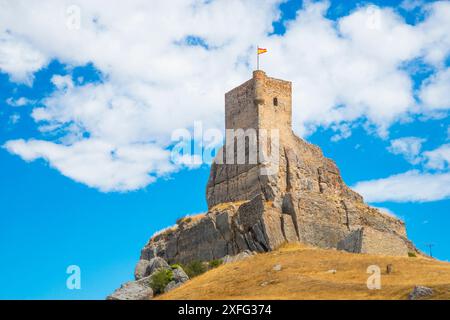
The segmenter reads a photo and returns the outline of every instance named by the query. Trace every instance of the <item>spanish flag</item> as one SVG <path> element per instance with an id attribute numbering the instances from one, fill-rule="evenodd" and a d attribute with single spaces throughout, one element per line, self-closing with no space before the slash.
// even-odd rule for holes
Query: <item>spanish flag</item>
<path id="1" fill-rule="evenodd" d="M 263 48 L 259 48 L 258 46 L 257 51 L 258 56 L 260 54 L 266 53 L 267 51 L 267 49 Z"/>

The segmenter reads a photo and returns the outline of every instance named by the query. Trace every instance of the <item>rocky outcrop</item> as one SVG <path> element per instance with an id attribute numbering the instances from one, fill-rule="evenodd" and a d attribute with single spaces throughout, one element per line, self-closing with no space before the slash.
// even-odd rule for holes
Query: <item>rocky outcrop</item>
<path id="1" fill-rule="evenodd" d="M 165 293 L 170 291 L 180 286 L 184 283 L 189 280 L 188 276 L 181 267 L 177 267 L 172 270 L 173 276 L 173 280 L 167 284 L 164 290 Z"/>
<path id="2" fill-rule="evenodd" d="M 368 227 L 364 227 L 354 231 L 338 243 L 337 249 L 358 253 L 367 253 L 397 256 L 406 256 L 408 253 L 407 239 L 398 236 L 391 233 L 378 231 Z"/>
<path id="3" fill-rule="evenodd" d="M 152 287 L 152 276 L 156 273 L 162 270 L 171 270 L 172 277 L 170 282 L 169 282 L 164 289 L 165 293 L 179 286 L 189 280 L 189 276 L 184 271 L 181 266 L 175 266 L 171 267 L 162 257 L 155 257 L 149 260 L 141 259 L 136 266 L 135 271 L 135 281 L 130 281 L 124 284 L 107 297 L 107 300 L 149 300 L 153 298 L 154 294 Z"/>
<path id="4" fill-rule="evenodd" d="M 135 268 L 135 279 L 138 280 L 140 279 L 148 276 L 159 270 L 164 269 L 171 269 L 171 268 L 167 262 L 163 259 L 159 257 L 155 257 L 150 260 L 139 260 Z"/>
<path id="5" fill-rule="evenodd" d="M 170 263 L 187 263 L 194 260 L 209 261 L 229 255 L 232 256 L 246 250 L 260 252 L 272 250 L 284 243 L 298 240 L 293 221 L 290 215 L 282 213 L 274 207 L 272 203 L 265 201 L 262 196 L 258 196 L 253 199 L 240 205 L 232 204 L 226 204 L 207 213 L 203 219 L 173 230 L 157 235 L 151 239 L 141 252 L 141 260 L 154 258 L 155 254 L 162 257 Z"/>
<path id="6" fill-rule="evenodd" d="M 153 291 L 150 285 L 150 281 L 151 281 L 150 277 L 146 277 L 141 279 L 137 281 L 131 281 L 124 284 L 118 289 L 113 292 L 112 294 L 107 297 L 107 300 L 149 300 L 153 298 Z"/>
<path id="7" fill-rule="evenodd" d="M 271 176 L 259 176 L 257 180 L 253 175 L 258 165 L 241 167 L 237 165 L 213 164 L 207 188 L 207 198 L 210 209 L 203 218 L 157 235 L 149 241 L 142 251 L 140 259 L 147 260 L 159 255 L 171 263 L 179 262 L 184 263 L 194 260 L 208 261 L 229 255 L 233 256 L 245 250 L 260 252 L 272 250 L 286 242 L 301 242 L 325 248 L 336 248 L 352 252 L 403 256 L 416 249 L 406 237 L 405 226 L 403 222 L 365 204 L 361 196 L 346 186 L 334 162 L 324 157 L 319 148 L 293 136 L 288 141 L 282 141 L 278 174 Z M 250 181 L 253 183 L 250 193 L 241 191 Z"/>

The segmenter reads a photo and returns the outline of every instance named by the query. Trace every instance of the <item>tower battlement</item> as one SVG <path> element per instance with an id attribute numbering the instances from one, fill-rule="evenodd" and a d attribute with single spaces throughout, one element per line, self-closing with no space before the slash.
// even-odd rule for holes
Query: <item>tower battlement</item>
<path id="1" fill-rule="evenodd" d="M 279 129 L 281 135 L 292 133 L 292 82 L 273 78 L 267 76 L 264 71 L 255 70 L 251 79 L 231 90 L 225 94 L 225 129 L 247 129 L 251 128 L 256 129 Z"/>

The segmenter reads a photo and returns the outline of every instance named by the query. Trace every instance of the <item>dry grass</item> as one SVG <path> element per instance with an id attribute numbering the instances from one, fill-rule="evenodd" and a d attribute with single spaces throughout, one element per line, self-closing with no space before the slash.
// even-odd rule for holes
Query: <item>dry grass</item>
<path id="1" fill-rule="evenodd" d="M 309 247 L 302 245 L 286 245 L 276 251 L 257 255 L 246 260 L 223 265 L 189 281 L 180 287 L 157 298 L 160 299 L 406 299 L 409 293 L 415 285 L 423 285 L 433 288 L 435 292 L 431 299 L 450 299 L 450 264 L 423 257 L 394 257 L 359 254 L 354 254 L 333 250 L 327 250 Z M 378 290 L 369 290 L 366 285 L 367 278 L 371 275 L 365 272 L 370 265 L 378 265 L 382 271 L 381 282 L 382 288 Z M 386 274 L 386 264 L 393 264 L 394 273 Z M 277 272 L 271 269 L 277 264 L 282 264 L 282 270 Z M 332 269 L 337 269 L 336 274 L 326 272 Z"/>
<path id="2" fill-rule="evenodd" d="M 178 224 L 184 223 L 185 222 L 190 223 L 194 223 L 200 220 L 205 217 L 206 213 L 199 213 L 201 214 L 189 215 L 188 215 L 184 217 L 179 219 Z"/>
<path id="3" fill-rule="evenodd" d="M 249 201 L 236 201 L 234 202 L 230 202 L 220 203 L 214 206 L 209 210 L 210 212 L 219 211 L 224 211 L 233 207 L 237 208 L 241 206 L 244 203 Z"/>

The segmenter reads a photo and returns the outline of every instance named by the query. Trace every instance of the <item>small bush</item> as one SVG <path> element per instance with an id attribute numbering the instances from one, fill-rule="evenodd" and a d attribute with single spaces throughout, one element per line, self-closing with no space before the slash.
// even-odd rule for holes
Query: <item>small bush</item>
<path id="1" fill-rule="evenodd" d="M 182 266 L 179 264 L 172 264 L 171 267 L 173 269 L 181 268 L 182 270 Z"/>
<path id="2" fill-rule="evenodd" d="M 221 259 L 216 259 L 209 262 L 209 268 L 211 269 L 215 268 L 219 266 L 223 263 L 223 260 Z"/>
<path id="3" fill-rule="evenodd" d="M 192 218 L 190 217 L 186 217 L 184 220 L 185 223 L 190 223 L 192 220 Z"/>
<path id="4" fill-rule="evenodd" d="M 183 223 L 188 223 L 192 221 L 192 218 L 190 217 L 180 217 L 182 218 L 178 218 L 176 221 L 176 224 L 179 225 Z"/>
<path id="5" fill-rule="evenodd" d="M 190 278 L 192 278 L 204 273 L 205 271 L 206 273 L 206 268 L 204 264 L 201 261 L 195 260 L 184 266 L 184 270 L 189 277 Z"/>
<path id="6" fill-rule="evenodd" d="M 150 285 L 155 294 L 159 294 L 163 293 L 165 288 L 169 282 L 173 281 L 173 275 L 172 270 L 164 269 L 154 273 L 151 277 L 151 280 Z"/>
<path id="7" fill-rule="evenodd" d="M 416 253 L 412 252 L 408 252 L 408 256 L 411 257 L 416 257 Z"/>

